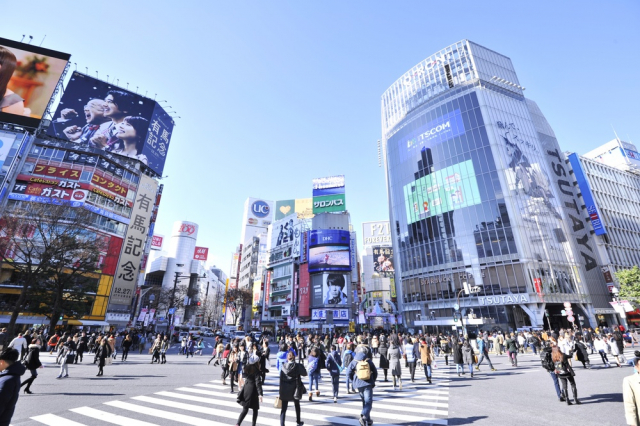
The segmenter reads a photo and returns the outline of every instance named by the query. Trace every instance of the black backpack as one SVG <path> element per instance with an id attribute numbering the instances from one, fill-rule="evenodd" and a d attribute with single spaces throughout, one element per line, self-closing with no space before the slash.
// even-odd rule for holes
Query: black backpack
<path id="1" fill-rule="evenodd" d="M 559 362 L 555 362 L 554 367 L 555 365 L 555 373 L 559 376 L 567 376 L 571 375 L 566 363 L 563 361 Z"/>
<path id="2" fill-rule="evenodd" d="M 542 366 L 548 371 L 554 371 L 555 369 L 555 365 L 552 360 L 551 353 L 548 351 L 542 350 L 540 353 L 540 357 Z"/>

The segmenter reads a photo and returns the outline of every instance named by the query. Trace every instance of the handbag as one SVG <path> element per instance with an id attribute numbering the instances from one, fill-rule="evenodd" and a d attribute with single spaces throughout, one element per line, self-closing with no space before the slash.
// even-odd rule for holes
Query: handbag
<path id="1" fill-rule="evenodd" d="M 240 389 L 237 394 L 236 402 L 241 405 L 244 401 L 244 396 L 243 389 Z"/>
<path id="2" fill-rule="evenodd" d="M 302 381 L 300 377 L 298 377 L 296 381 L 296 387 L 294 393 L 294 400 L 298 400 L 302 399 L 302 396 L 306 394 L 307 390 Z"/>
<path id="3" fill-rule="evenodd" d="M 274 401 L 274 408 L 282 408 L 282 402 L 279 397 L 276 397 Z"/>
<path id="4" fill-rule="evenodd" d="M 432 365 L 432 369 L 436 369 L 438 368 L 436 360 L 434 359 L 432 362 L 431 367 Z"/>
<path id="5" fill-rule="evenodd" d="M 105 365 L 112 365 L 113 359 L 111 357 L 107 357 L 106 359 L 105 357 Z"/>
<path id="6" fill-rule="evenodd" d="M 69 364 L 74 363 L 75 359 L 75 355 L 74 353 L 70 353 L 66 355 L 66 363 Z"/>

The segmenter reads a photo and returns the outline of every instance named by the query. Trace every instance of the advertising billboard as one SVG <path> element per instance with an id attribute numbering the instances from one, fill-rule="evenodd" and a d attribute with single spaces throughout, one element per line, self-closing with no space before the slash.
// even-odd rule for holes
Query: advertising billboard
<path id="1" fill-rule="evenodd" d="M 347 294 L 349 287 L 348 283 L 350 282 L 350 275 L 337 273 L 325 273 L 323 276 L 323 305 L 346 305 L 348 302 L 348 298 Z"/>
<path id="2" fill-rule="evenodd" d="M 49 136 L 102 150 L 114 154 L 139 160 L 156 173 L 162 174 L 174 125 L 173 119 L 153 100 L 81 73 L 74 72 L 64 92 L 47 132 Z"/>
<path id="3" fill-rule="evenodd" d="M 344 175 L 336 175 L 338 176 L 333 176 L 318 178 L 314 178 L 312 182 L 313 184 L 314 196 L 316 195 L 316 191 L 318 191 L 317 195 L 325 195 L 324 190 L 329 190 L 333 188 L 340 188 L 345 186 L 345 179 Z"/>
<path id="4" fill-rule="evenodd" d="M 414 132 L 414 136 L 407 139 L 402 139 L 398 141 L 400 157 L 400 161 L 403 162 L 412 158 L 424 148 L 429 148 L 466 132 L 460 110 L 456 109 L 422 126 Z"/>
<path id="5" fill-rule="evenodd" d="M 581 193 L 588 213 L 590 218 L 590 221 L 596 235 L 602 235 L 606 233 L 606 229 L 601 219 L 596 202 L 595 201 L 589 184 L 586 177 L 578 156 L 576 153 L 572 153 L 568 157 Z"/>
<path id="6" fill-rule="evenodd" d="M 349 231 L 337 230 L 311 230 L 309 234 L 308 262 L 310 272 L 325 271 L 351 271 L 350 248 L 350 235 Z"/>
<path id="7" fill-rule="evenodd" d="M 345 195 L 344 193 L 340 194 L 337 194 L 321 196 L 317 196 L 313 198 L 313 213 L 315 214 L 331 212 L 340 212 L 346 210 Z"/>
<path id="8" fill-rule="evenodd" d="M 208 257 L 208 250 L 210 249 L 203 247 L 196 247 L 195 246 L 193 259 L 196 260 L 206 261 Z"/>
<path id="9" fill-rule="evenodd" d="M 363 242 L 364 246 L 379 245 L 391 245 L 391 234 L 389 221 L 376 221 L 374 222 L 367 222 L 363 223 Z"/>
<path id="10" fill-rule="evenodd" d="M 109 304 L 129 305 L 135 292 L 136 282 L 138 278 L 139 270 L 144 252 L 143 247 L 149 231 L 150 220 L 158 186 L 157 181 L 145 175 L 141 175 L 139 185 L 131 215 L 131 221 L 124 240 L 124 248 L 119 259 L 118 266 L 114 279 Z"/>
<path id="11" fill-rule="evenodd" d="M 481 199 L 472 159 L 436 171 L 413 182 L 404 186 L 404 193 L 407 215 L 407 220 L 409 224 L 429 217 L 434 216 L 461 208 L 475 205 L 480 203 Z"/>
<path id="12" fill-rule="evenodd" d="M 310 278 L 307 264 L 301 264 L 299 271 L 298 299 L 298 317 L 309 317 L 310 313 Z"/>
<path id="13" fill-rule="evenodd" d="M 313 217 L 313 209 L 312 198 L 307 198 L 305 199 L 293 199 L 276 201 L 275 208 L 275 221 L 280 220 L 294 212 L 297 214 L 298 219 L 308 219 Z"/>
<path id="14" fill-rule="evenodd" d="M 45 111 L 67 65 L 70 55 L 68 54 L 6 39 L 0 37 L 0 121 L 21 125 L 34 128 L 38 127 Z"/>
<path id="15" fill-rule="evenodd" d="M 343 175 L 333 176 L 313 179 L 313 214 L 346 211 L 345 194 L 345 180 Z"/>
<path id="16" fill-rule="evenodd" d="M 394 270 L 393 248 L 389 247 L 373 246 L 373 264 L 374 272 L 382 276 L 386 277 L 390 277 L 394 276 L 395 268 Z"/>
<path id="17" fill-rule="evenodd" d="M 164 236 L 159 234 L 156 234 L 152 236 L 151 245 L 151 249 L 154 250 L 162 250 Z"/>

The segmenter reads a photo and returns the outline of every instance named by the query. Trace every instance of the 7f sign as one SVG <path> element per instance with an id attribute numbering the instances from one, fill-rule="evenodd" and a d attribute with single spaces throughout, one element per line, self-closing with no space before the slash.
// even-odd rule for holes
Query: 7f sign
<path id="1" fill-rule="evenodd" d="M 194 260 L 201 260 L 206 261 L 208 257 L 208 248 L 200 247 L 195 247 L 194 256 Z"/>

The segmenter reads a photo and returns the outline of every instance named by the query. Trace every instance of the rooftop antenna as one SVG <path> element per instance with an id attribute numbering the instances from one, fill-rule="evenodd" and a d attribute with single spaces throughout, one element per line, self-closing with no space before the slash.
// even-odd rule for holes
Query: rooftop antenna
<path id="1" fill-rule="evenodd" d="M 23 34 L 22 37 L 21 42 L 23 42 L 23 41 L 26 36 L 26 35 Z"/>
<path id="2" fill-rule="evenodd" d="M 86 73 L 87 75 L 88 73 L 88 67 L 85 67 Z"/>
<path id="3" fill-rule="evenodd" d="M 46 33 L 42 40 L 39 46 L 43 46 L 42 45 L 46 37 Z"/>
<path id="4" fill-rule="evenodd" d="M 145 90 L 145 95 L 143 96 L 147 97 L 148 89 L 146 92 Z"/>
<path id="5" fill-rule="evenodd" d="M 155 94 L 154 95 L 154 102 L 157 96 L 157 93 Z"/>
<path id="6" fill-rule="evenodd" d="M 99 79 L 98 71 L 96 69 L 96 77 Z"/>
<path id="7" fill-rule="evenodd" d="M 29 35 L 29 40 L 28 44 L 31 44 L 32 40 L 33 40 L 33 36 L 31 35 Z"/>
<path id="8" fill-rule="evenodd" d="M 127 81 L 127 91 L 129 87 L 129 84 Z"/>
<path id="9" fill-rule="evenodd" d="M 74 61 L 75 71 L 77 71 L 77 63 L 75 62 Z"/>
<path id="10" fill-rule="evenodd" d="M 138 91 L 138 86 L 136 86 L 136 95 Z"/>

